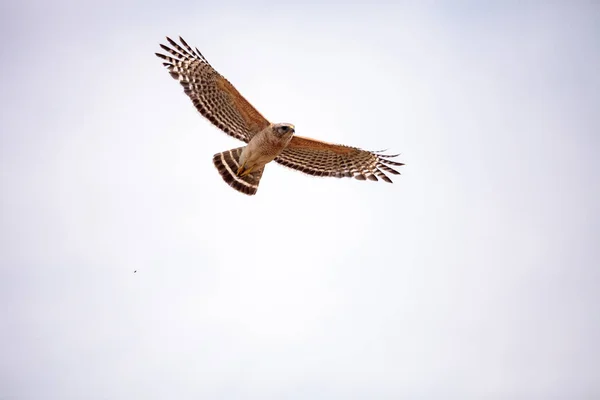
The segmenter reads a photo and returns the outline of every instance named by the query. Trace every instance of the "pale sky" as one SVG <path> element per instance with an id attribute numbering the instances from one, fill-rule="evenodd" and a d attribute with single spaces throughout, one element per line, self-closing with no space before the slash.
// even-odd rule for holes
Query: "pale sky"
<path id="1" fill-rule="evenodd" d="M 73 1 L 29 1 L 0 4 L 0 62 L 0 399 L 591 399 L 600 397 L 600 83 L 600 6 L 595 2 L 441 2 L 437 6 L 383 5 L 248 3 Z M 154 55 L 165 35 L 185 37 L 271 121 L 294 123 L 298 135 L 375 150 L 387 148 L 406 163 L 392 184 L 310 177 L 275 164 L 267 166 L 257 195 L 250 198 L 227 187 L 212 164 L 212 154 L 242 145 L 203 119 Z"/>

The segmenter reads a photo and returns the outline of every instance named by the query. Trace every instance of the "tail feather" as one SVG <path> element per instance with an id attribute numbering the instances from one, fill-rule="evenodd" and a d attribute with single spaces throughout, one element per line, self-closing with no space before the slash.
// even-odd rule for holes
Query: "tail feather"
<path id="1" fill-rule="evenodd" d="M 260 168 L 245 176 L 238 176 L 237 171 L 239 167 L 239 158 L 244 147 L 240 147 L 222 152 L 214 155 L 213 160 L 214 165 L 218 170 L 225 182 L 229 184 L 233 188 L 247 195 L 254 195 L 257 191 L 259 183 L 263 173 L 264 167 Z"/>

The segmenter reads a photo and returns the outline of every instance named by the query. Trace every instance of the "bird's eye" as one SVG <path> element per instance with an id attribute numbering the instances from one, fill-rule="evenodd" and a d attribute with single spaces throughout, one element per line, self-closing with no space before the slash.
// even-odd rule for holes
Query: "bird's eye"
<path id="1" fill-rule="evenodd" d="M 285 126 L 281 127 L 280 129 L 282 133 L 286 133 L 288 131 L 289 127 Z"/>

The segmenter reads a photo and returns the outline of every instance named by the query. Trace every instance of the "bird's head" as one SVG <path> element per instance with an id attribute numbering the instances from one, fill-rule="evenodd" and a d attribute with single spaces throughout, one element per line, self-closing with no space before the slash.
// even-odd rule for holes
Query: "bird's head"
<path id="1" fill-rule="evenodd" d="M 273 131 L 278 137 L 282 138 L 286 137 L 290 137 L 294 134 L 295 130 L 295 128 L 293 124 L 285 123 L 280 123 L 278 124 L 274 124 L 273 127 Z"/>

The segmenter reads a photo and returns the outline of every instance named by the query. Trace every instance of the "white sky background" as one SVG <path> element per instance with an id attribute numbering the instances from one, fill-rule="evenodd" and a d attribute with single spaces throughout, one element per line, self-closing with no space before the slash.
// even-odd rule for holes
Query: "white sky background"
<path id="1" fill-rule="evenodd" d="M 439 399 L 579 399 L 600 397 L 600 247 L 600 133 L 600 7 L 592 2 L 573 2 L 535 7 L 506 2 L 476 6 L 449 2 L 438 7 L 386 6 L 230 4 L 216 7 L 200 2 L 87 2 L 2 2 L 1 6 L 0 87 L 0 399 L 385 399 L 408 398 Z M 274 164 L 267 168 L 257 195 L 251 198 L 229 189 L 212 166 L 212 154 L 241 145 L 203 120 L 154 55 L 165 35 L 180 35 L 197 48 L 270 120 L 295 123 L 299 135 L 371 149 L 388 148 L 407 164 L 392 184 L 313 178 Z"/>

